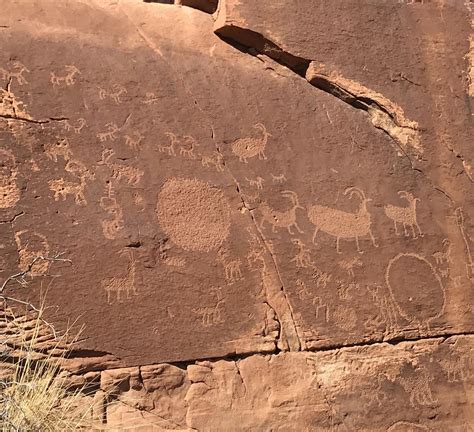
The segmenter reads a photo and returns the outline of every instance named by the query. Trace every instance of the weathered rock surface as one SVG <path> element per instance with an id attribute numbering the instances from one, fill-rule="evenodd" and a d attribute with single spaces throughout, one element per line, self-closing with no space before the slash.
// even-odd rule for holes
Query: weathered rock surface
<path id="1" fill-rule="evenodd" d="M 0 282 L 16 271 L 28 271 L 26 289 L 10 280 L 3 293 L 37 305 L 46 293 L 48 321 L 59 329 L 74 321 L 86 325 L 68 366 L 70 383 L 99 382 L 93 416 L 117 428 L 128 421 L 151 430 L 308 430 L 469 431 L 473 415 L 472 333 L 474 329 L 473 200 L 474 160 L 472 102 L 472 4 L 459 1 L 414 2 L 388 1 L 279 2 L 181 0 L 181 6 L 131 1 L 50 1 L 3 4 L 0 25 Z M 69 261 L 32 261 L 61 251 Z"/>

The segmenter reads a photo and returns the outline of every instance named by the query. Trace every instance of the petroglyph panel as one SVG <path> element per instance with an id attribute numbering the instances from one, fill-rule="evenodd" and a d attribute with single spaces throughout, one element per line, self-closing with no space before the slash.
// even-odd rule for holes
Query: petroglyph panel
<path id="1" fill-rule="evenodd" d="M 252 51 L 265 50 L 258 58 L 240 52 L 225 41 L 235 33 L 215 37 L 212 18 L 198 11 L 150 2 L 122 2 L 115 8 L 89 1 L 61 4 L 47 0 L 30 8 L 34 23 L 9 5 L 2 13 L 0 68 L 0 244 L 16 255 L 6 263 L 23 269 L 32 253 L 67 252 L 73 265 L 36 269 L 40 279 L 18 295 L 37 303 L 46 289 L 54 307 L 48 314 L 59 326 L 78 315 L 86 326 L 80 349 L 113 353 L 126 366 L 165 361 L 184 361 L 247 353 L 326 348 L 474 331 L 472 250 L 474 236 L 472 183 L 467 174 L 473 156 L 465 138 L 473 135 L 459 80 L 461 62 L 450 53 L 463 44 L 452 32 L 443 41 L 429 40 L 421 10 L 444 29 L 432 3 L 418 7 L 389 2 L 379 7 L 379 17 L 362 1 L 363 21 L 351 2 L 306 7 L 290 5 L 286 11 L 300 18 L 320 20 L 320 10 L 333 17 L 349 16 L 355 27 L 346 31 L 365 41 L 370 21 L 379 33 L 364 46 L 371 61 L 362 61 L 340 38 L 306 37 L 326 21 L 305 28 L 304 42 L 314 47 L 324 65 L 318 68 L 311 56 L 300 61 L 286 55 L 286 34 L 273 29 L 267 34 L 280 35 L 281 49 L 266 40 Z M 383 390 L 397 387 L 411 409 L 429 409 L 443 399 L 421 365 L 406 365 L 381 383 L 380 402 L 388 397 Z M 467 361 L 459 351 L 452 350 L 453 363 L 440 366 L 446 379 L 453 384 L 467 381 Z M 388 26 L 393 31 L 395 56 L 383 70 L 372 52 L 388 52 L 378 25 Z M 418 421 L 414 418 L 398 418 L 384 428 L 396 430 Z M 464 25 L 459 12 L 446 5 L 444 19 Z M 237 9 L 255 8 L 263 16 L 269 12 L 259 4 L 242 1 Z M 269 27 L 281 15 L 277 5 L 270 5 Z M 410 55 L 431 65 L 421 73 Z M 454 62 L 449 74 L 437 73 L 449 59 Z M 314 76 L 307 81 L 303 72 L 312 60 Z M 352 73 L 345 67 L 349 52 L 355 55 Z M 399 28 L 410 29 L 410 39 L 400 38 Z M 39 29 L 47 29 L 59 36 L 49 40 Z M 285 69 L 276 63 L 289 61 Z M 250 24 L 258 14 L 247 17 Z"/>

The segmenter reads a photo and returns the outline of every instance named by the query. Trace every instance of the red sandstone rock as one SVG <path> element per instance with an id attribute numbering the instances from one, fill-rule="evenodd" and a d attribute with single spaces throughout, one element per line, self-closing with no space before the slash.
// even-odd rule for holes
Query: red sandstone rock
<path id="1" fill-rule="evenodd" d="M 28 271 L 26 289 L 11 280 L 3 293 L 37 304 L 47 290 L 46 319 L 61 330 L 74 320 L 86 326 L 67 366 L 71 386 L 100 378 L 100 389 L 94 397 L 93 417 L 117 429 L 126 423 L 155 430 L 364 430 L 403 431 L 468 430 L 473 417 L 472 337 L 441 337 L 472 333 L 474 265 L 472 105 L 472 13 L 462 2 L 288 2 L 220 1 L 214 16 L 184 6 L 193 6 L 213 13 L 215 2 L 181 0 L 182 7 L 126 1 L 117 3 L 43 0 L 40 4 L 13 2 L 3 5 L 0 34 L 0 282 L 16 271 Z M 14 358 L 17 342 L 10 332 L 17 319 L 6 313 L 1 338 Z M 62 251 L 70 261 L 32 261 L 39 256 L 51 256 Z M 51 348 L 52 335 L 46 332 L 37 356 Z"/>

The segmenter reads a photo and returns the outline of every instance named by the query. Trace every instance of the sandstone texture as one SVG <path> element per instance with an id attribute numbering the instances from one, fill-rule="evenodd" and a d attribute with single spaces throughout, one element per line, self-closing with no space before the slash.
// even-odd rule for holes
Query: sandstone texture
<path id="1" fill-rule="evenodd" d="M 317 1 L 185 0 L 170 2 L 75 0 L 13 1 L 3 4 L 0 21 L 0 279 L 3 301 L 2 341 L 10 358 L 16 355 L 10 329 L 29 320 L 18 318 L 22 307 L 8 297 L 38 306 L 46 298 L 45 319 L 57 329 L 85 326 L 63 372 L 71 384 L 94 383 L 92 416 L 106 429 L 209 431 L 474 431 L 474 246 L 473 7 L 469 0 L 355 0 Z M 39 355 L 51 349 L 54 336 L 46 330 Z M 26 271 L 22 284 L 8 276 Z"/>

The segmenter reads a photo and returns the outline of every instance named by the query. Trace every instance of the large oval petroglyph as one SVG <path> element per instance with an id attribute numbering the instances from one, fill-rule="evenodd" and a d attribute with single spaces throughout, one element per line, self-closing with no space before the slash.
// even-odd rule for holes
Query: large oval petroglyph
<path id="1" fill-rule="evenodd" d="M 159 194 L 156 212 L 160 226 L 175 244 L 188 251 L 209 251 L 217 249 L 229 235 L 231 222 L 231 213 L 229 205 L 223 193 L 220 189 L 198 179 L 172 178 L 165 182 Z"/>
<path id="2" fill-rule="evenodd" d="M 402 317 L 417 325 L 429 327 L 430 321 L 441 316 L 444 311 L 445 303 L 445 290 L 441 280 L 431 263 L 423 257 L 414 253 L 401 253 L 390 260 L 386 272 L 386 283 Z"/>

